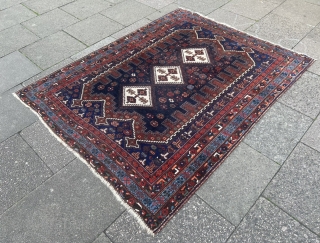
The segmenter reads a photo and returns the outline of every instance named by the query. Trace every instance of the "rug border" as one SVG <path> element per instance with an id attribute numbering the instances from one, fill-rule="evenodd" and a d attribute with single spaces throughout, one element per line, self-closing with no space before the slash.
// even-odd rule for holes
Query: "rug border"
<path id="1" fill-rule="evenodd" d="M 12 93 L 14 97 L 18 99 L 22 104 L 34 113 L 38 117 L 41 122 L 58 141 L 71 152 L 92 171 L 95 176 L 110 189 L 112 193 L 115 197 L 125 208 L 138 222 L 141 227 L 147 231 L 147 233 L 153 236 L 161 231 L 180 210 L 190 199 L 198 190 L 211 176 L 237 147 L 240 143 L 251 130 L 260 120 L 278 99 L 289 90 L 289 89 L 308 69 L 317 59 L 314 58 L 307 55 L 285 47 L 267 40 L 262 39 L 256 36 L 237 29 L 225 23 L 217 21 L 198 12 L 182 7 L 179 7 L 174 10 L 170 12 L 163 15 L 147 24 L 140 27 L 121 37 L 102 47 L 92 51 L 88 54 L 77 59 L 69 63 L 63 67 L 56 70 L 35 81 Z M 197 185 L 193 192 L 188 195 L 184 202 L 180 204 L 170 216 L 155 230 L 151 230 L 139 215 L 122 199 L 118 193 L 109 182 L 102 177 L 86 160 L 81 157 L 81 155 L 74 150 L 68 145 L 56 134 L 51 129 L 38 113 L 20 99 L 20 98 L 17 94 L 20 90 L 33 84 L 44 78 L 49 76 L 60 70 L 81 60 L 111 45 L 121 39 L 124 39 L 142 28 L 143 28 L 167 15 L 168 15 L 180 9 L 183 10 L 188 11 L 193 14 L 197 14 L 203 18 L 213 21 L 218 24 L 225 26 L 233 30 L 244 34 L 250 37 L 250 36 L 261 41 L 291 52 L 300 55 L 310 58 L 311 60 L 310 62 L 300 74 L 296 77 L 294 82 L 290 83 L 286 89 L 276 97 L 257 119 L 255 123 L 251 124 L 247 131 L 243 135 L 235 144 L 225 157 L 221 159 L 214 169 Z"/>
<path id="2" fill-rule="evenodd" d="M 146 225 L 142 219 L 139 214 L 135 213 L 133 209 L 120 197 L 118 193 L 108 181 L 106 180 L 92 167 L 90 165 L 86 160 L 81 157 L 81 155 L 74 150 L 64 141 L 56 134 L 55 134 L 45 121 L 42 118 L 39 113 L 38 113 L 20 99 L 18 95 L 15 92 L 11 94 L 17 99 L 26 107 L 30 110 L 38 117 L 40 121 L 47 129 L 54 138 L 59 142 L 78 159 L 86 165 L 101 182 L 107 186 L 115 197 L 125 208 L 130 214 L 132 214 L 142 227 L 147 230 L 147 233 L 153 236 L 155 236 L 155 232 L 154 232 Z"/>
<path id="3" fill-rule="evenodd" d="M 161 226 L 154 231 L 154 233 L 157 233 L 161 231 L 171 219 L 172 217 L 176 215 L 179 211 L 190 199 L 199 189 L 211 176 L 223 163 L 239 145 L 241 142 L 260 120 L 261 119 L 262 119 L 269 109 L 271 109 L 275 102 L 277 102 L 279 98 L 280 98 L 289 90 L 292 85 L 294 85 L 307 70 L 315 61 L 315 59 L 312 59 L 312 61 L 306 67 L 296 78 L 294 82 L 290 83 L 284 91 L 278 95 L 262 113 L 253 124 L 250 125 L 248 129 L 242 136 L 235 144 L 224 158 L 221 159 L 216 167 L 211 171 L 209 173 L 196 187 L 193 192 L 190 193 L 185 201 L 176 208 L 176 209 Z M 228 219 L 223 218 L 226 220 L 230 223 Z"/>

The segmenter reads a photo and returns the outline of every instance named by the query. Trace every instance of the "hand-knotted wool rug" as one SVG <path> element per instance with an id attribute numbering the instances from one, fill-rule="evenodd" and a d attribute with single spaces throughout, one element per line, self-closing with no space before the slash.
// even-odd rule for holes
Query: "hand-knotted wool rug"
<path id="1" fill-rule="evenodd" d="M 137 217 L 153 233 L 159 232 L 168 221 L 187 201 L 221 163 L 260 117 L 285 90 L 292 85 L 313 61 L 308 57 L 258 39 L 186 10 L 178 9 L 97 51 L 63 68 L 17 92 L 17 96 L 36 112 L 58 138 L 71 148 L 87 162 Z"/>

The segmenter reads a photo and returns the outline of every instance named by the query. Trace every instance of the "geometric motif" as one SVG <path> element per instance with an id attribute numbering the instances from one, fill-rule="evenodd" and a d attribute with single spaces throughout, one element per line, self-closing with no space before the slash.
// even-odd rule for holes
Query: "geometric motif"
<path id="1" fill-rule="evenodd" d="M 135 106 L 152 107 L 151 87 L 152 86 L 124 86 L 123 89 L 123 106 Z"/>
<path id="2" fill-rule="evenodd" d="M 48 126 L 63 142 L 74 150 L 116 193 L 153 233 L 159 232 L 172 217 L 221 164 L 250 129 L 284 91 L 288 89 L 315 60 L 261 40 L 186 10 L 178 9 L 126 36 L 49 75 L 17 92 L 18 97 L 34 110 Z"/>
<path id="3" fill-rule="evenodd" d="M 178 66 L 155 66 L 154 68 L 154 72 L 155 84 L 183 84 L 183 78 L 181 72 L 181 68 Z"/>
<path id="4" fill-rule="evenodd" d="M 188 49 L 183 49 L 181 50 L 183 58 L 183 62 L 186 63 L 210 63 L 209 57 L 207 52 L 206 48 L 186 48 Z"/>

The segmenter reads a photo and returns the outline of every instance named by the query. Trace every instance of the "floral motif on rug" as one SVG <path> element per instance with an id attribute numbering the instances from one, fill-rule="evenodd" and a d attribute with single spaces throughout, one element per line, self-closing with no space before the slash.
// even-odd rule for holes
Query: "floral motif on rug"
<path id="1" fill-rule="evenodd" d="M 154 233 L 159 231 L 205 181 L 235 147 L 252 126 L 279 96 L 292 85 L 313 61 L 312 59 L 258 39 L 186 10 L 178 9 L 128 35 L 26 87 L 16 93 L 20 99 L 34 110 L 57 136 L 83 158 L 141 220 Z"/>

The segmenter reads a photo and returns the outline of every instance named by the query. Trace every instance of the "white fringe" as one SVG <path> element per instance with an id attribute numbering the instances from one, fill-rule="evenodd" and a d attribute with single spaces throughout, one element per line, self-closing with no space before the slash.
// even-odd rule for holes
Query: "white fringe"
<path id="1" fill-rule="evenodd" d="M 65 147 L 71 152 L 90 169 L 97 178 L 109 188 L 115 197 L 126 209 L 138 222 L 141 227 L 146 230 L 149 235 L 155 236 L 154 232 L 148 227 L 138 213 L 137 213 L 120 197 L 118 193 L 109 182 L 104 179 L 95 169 L 91 167 L 89 163 L 85 160 L 75 151 L 71 148 L 58 136 L 53 132 L 49 126 L 45 123 L 40 115 L 34 110 L 26 104 L 20 99 L 16 93 L 13 93 L 13 96 L 17 98 L 21 103 L 35 114 L 37 115 L 39 119 L 53 136 Z M 304 54 L 291 49 L 289 49 L 278 44 L 265 40 L 262 39 L 258 37 L 247 33 L 243 31 L 240 31 L 229 25 L 228 24 L 219 22 L 213 19 L 202 14 L 185 8 L 179 7 L 181 9 L 186 10 L 199 15 L 204 18 L 211 20 L 222 25 L 224 25 L 236 31 L 242 32 L 246 34 L 262 41 L 268 42 L 274 45 L 298 54 L 307 56 L 309 55 Z"/>
<path id="2" fill-rule="evenodd" d="M 20 99 L 16 93 L 12 93 L 14 97 L 18 99 L 21 103 L 35 114 L 46 128 L 47 128 L 51 135 L 53 135 L 63 146 L 67 148 L 67 150 L 71 152 L 90 169 L 96 177 L 100 179 L 100 181 L 106 185 L 111 191 L 115 197 L 126 209 L 138 222 L 141 227 L 146 230 L 149 235 L 155 236 L 154 232 L 148 227 L 138 213 L 135 212 L 119 195 L 119 194 L 108 181 L 105 180 L 95 169 L 91 167 L 89 163 L 85 160 L 74 150 L 67 145 L 58 135 L 54 133 L 51 129 L 44 121 L 40 115 L 34 110 L 26 104 Z"/>

